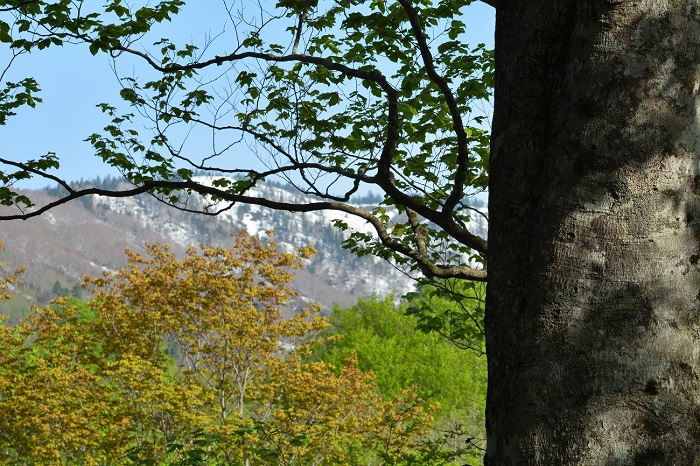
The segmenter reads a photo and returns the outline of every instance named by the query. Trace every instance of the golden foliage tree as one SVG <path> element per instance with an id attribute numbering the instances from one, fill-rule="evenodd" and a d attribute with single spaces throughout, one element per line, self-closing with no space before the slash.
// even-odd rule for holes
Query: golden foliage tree
<path id="1" fill-rule="evenodd" d="M 149 245 L 147 257 L 128 251 L 127 267 L 85 281 L 94 288 L 95 299 L 86 306 L 69 306 L 64 299 L 36 312 L 29 321 L 0 332 L 0 412 L 0 460 L 52 464 L 90 464 L 152 461 L 167 464 L 177 461 L 193 431 L 207 436 L 207 445 L 197 444 L 197 464 L 396 464 L 417 445 L 433 417 L 411 390 L 392 401 L 383 401 L 372 374 L 361 372 L 353 355 L 340 367 L 304 360 L 317 342 L 316 333 L 329 325 L 313 305 L 286 319 L 281 311 L 295 294 L 289 287 L 294 272 L 313 251 L 310 246 L 293 253 L 280 252 L 271 238 L 265 243 L 244 233 L 235 236 L 233 247 L 200 246 L 178 259 L 167 246 Z"/>

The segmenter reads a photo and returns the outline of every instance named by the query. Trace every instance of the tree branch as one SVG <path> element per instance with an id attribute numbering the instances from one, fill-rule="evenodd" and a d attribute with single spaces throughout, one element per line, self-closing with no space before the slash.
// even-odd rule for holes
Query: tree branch
<path id="1" fill-rule="evenodd" d="M 453 189 L 442 212 L 431 209 L 396 187 L 391 169 L 396 146 L 400 138 L 399 95 L 384 75 L 375 70 L 360 70 L 323 58 L 300 54 L 278 55 L 256 52 L 234 53 L 204 61 L 183 65 L 172 64 L 164 67 L 155 62 L 148 54 L 119 45 L 113 49 L 141 57 L 153 68 L 164 73 L 193 70 L 249 58 L 273 62 L 298 62 L 320 66 L 332 71 L 337 71 L 347 76 L 376 83 L 385 93 L 387 101 L 387 124 L 384 143 L 377 165 L 377 174 L 369 180 L 380 187 L 394 200 L 441 227 L 458 241 L 482 254 L 486 255 L 487 245 L 486 240 L 470 232 L 455 222 L 453 215 L 454 208 L 463 196 L 463 188 L 468 170 L 466 135 L 456 101 L 446 82 L 435 71 L 427 44 L 418 24 L 415 11 L 407 0 L 400 0 L 409 13 L 409 17 L 413 16 L 412 25 L 417 31 L 417 37 L 422 38 L 421 50 L 432 80 L 438 85 L 446 98 L 452 98 L 448 103 L 455 127 L 460 153 L 459 164 Z"/>
<path id="2" fill-rule="evenodd" d="M 220 56 L 205 61 L 192 63 L 187 65 L 182 65 L 174 64 L 164 67 L 155 62 L 148 54 L 127 47 L 119 46 L 115 46 L 112 50 L 129 53 L 141 57 L 153 68 L 163 73 L 172 73 L 180 71 L 185 71 L 203 69 L 213 65 L 219 66 L 223 64 L 249 58 L 258 59 L 266 61 L 282 63 L 287 62 L 297 62 L 322 66 L 330 70 L 340 72 L 348 76 L 375 82 L 383 89 L 386 87 L 392 88 L 383 74 L 377 71 L 368 71 L 356 69 L 351 67 L 334 62 L 325 58 L 312 56 L 301 54 L 277 55 L 251 51 Z"/>
<path id="3" fill-rule="evenodd" d="M 0 158 L 0 163 L 15 167 L 28 172 L 55 182 L 58 184 L 70 193 L 73 193 L 73 190 L 69 184 L 64 180 L 54 175 L 49 174 L 41 170 L 36 169 L 31 167 L 26 164 L 18 162 L 3 158 Z"/>
<path id="4" fill-rule="evenodd" d="M 452 190 L 443 206 L 443 212 L 447 215 L 451 216 L 457 204 L 464 196 L 464 187 L 469 172 L 468 167 L 469 156 L 468 142 L 460 110 L 455 97 L 446 80 L 439 75 L 434 65 L 434 60 L 426 39 L 416 11 L 413 7 L 410 0 L 399 0 L 407 15 L 422 58 L 423 63 L 429 78 L 440 90 L 444 98 L 453 122 L 453 128 L 457 139 L 458 163 L 455 172 L 455 178 Z"/>

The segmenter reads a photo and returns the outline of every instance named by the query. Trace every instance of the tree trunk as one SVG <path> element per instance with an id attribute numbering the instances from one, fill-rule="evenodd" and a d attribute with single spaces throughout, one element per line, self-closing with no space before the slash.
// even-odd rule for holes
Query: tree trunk
<path id="1" fill-rule="evenodd" d="M 700 142 L 698 92 L 700 88 L 700 3 L 696 0 L 632 1 L 608 0 L 499 0 L 496 35 L 496 88 L 491 163 L 489 254 L 489 276 L 486 325 L 489 378 L 487 409 L 487 465 L 700 465 Z"/>

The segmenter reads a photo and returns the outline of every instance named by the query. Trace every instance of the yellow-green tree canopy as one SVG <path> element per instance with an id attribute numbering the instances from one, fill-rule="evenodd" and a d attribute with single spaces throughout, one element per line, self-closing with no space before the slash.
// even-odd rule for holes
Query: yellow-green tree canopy
<path id="1" fill-rule="evenodd" d="M 178 259 L 166 246 L 150 245 L 146 256 L 128 252 L 128 266 L 118 271 L 87 279 L 85 284 L 94 287 L 95 298 L 87 305 L 71 306 L 62 298 L 14 328 L 0 327 L 0 460 L 6 463 L 93 464 L 153 461 L 167 464 L 195 451 L 201 464 L 397 464 L 417 450 L 433 418 L 432 411 L 410 389 L 387 401 L 378 392 L 374 374 L 360 371 L 354 354 L 338 365 L 303 360 L 318 344 L 317 333 L 329 325 L 313 306 L 285 319 L 281 309 L 295 293 L 288 287 L 294 272 L 313 251 L 309 246 L 294 253 L 280 252 L 272 239 L 264 242 L 245 233 L 235 236 L 232 248 L 202 245 Z M 205 449 L 196 440 L 209 439 Z"/>

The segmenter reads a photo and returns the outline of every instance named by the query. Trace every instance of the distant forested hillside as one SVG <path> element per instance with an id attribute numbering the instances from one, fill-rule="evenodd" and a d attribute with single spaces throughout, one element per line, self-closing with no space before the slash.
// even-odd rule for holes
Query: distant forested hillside
<path id="1" fill-rule="evenodd" d="M 87 197 L 60 207 L 42 216 L 21 222 L 5 222 L 0 232 L 0 239 L 7 248 L 0 255 L 7 270 L 25 264 L 24 283 L 13 290 L 14 299 L 1 303 L 0 312 L 12 315 L 15 322 L 32 304 L 41 305 L 60 295 L 80 296 L 85 293 L 80 286 L 82 274 L 98 275 L 104 270 L 118 269 L 125 264 L 124 248 L 141 251 L 146 242 L 169 243 L 178 253 L 183 253 L 187 246 L 203 243 L 226 245 L 231 243 L 230 234 L 246 229 L 253 234 L 264 234 L 268 230 L 275 230 L 280 246 L 290 249 L 311 243 L 319 253 L 308 261 L 304 270 L 297 272 L 294 285 L 305 300 L 313 300 L 328 310 L 335 302 L 346 306 L 358 297 L 372 294 L 385 295 L 393 292 L 398 296 L 412 288 L 411 280 L 386 262 L 373 257 L 358 258 L 342 249 L 343 234 L 331 225 L 332 216 L 316 213 L 303 215 L 263 209 L 247 205 L 235 206 L 223 214 L 215 217 L 182 212 L 165 206 L 148 194 L 135 198 L 115 199 Z M 268 197 L 299 196 L 277 183 L 269 183 L 258 189 Z M 60 194 L 57 187 L 32 193 L 32 198 L 38 203 L 49 202 Z M 117 188 L 121 182 L 113 177 L 79 182 L 109 188 Z M 360 204 L 380 202 L 379 196 L 371 194 L 357 200 Z M 346 219 L 351 226 L 366 228 L 352 219 Z M 192 203 L 202 202 L 201 198 L 191 198 Z"/>

